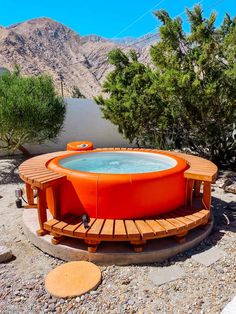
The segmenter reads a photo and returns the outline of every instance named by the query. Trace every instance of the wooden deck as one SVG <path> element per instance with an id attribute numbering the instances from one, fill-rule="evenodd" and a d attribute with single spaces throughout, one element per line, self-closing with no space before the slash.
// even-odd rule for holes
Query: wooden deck
<path id="1" fill-rule="evenodd" d="M 89 223 L 89 228 L 85 228 L 82 222 L 81 217 L 77 217 L 72 215 L 67 216 L 62 220 L 52 219 L 44 223 L 44 229 L 51 233 L 54 237 L 52 241 L 55 244 L 59 243 L 65 237 L 69 237 L 83 239 L 86 244 L 87 242 L 89 251 L 94 252 L 96 251 L 99 244 L 103 241 L 129 241 L 133 246 L 135 251 L 140 252 L 147 240 L 175 236 L 178 241 L 184 241 L 186 235 L 190 230 L 202 225 L 206 225 L 210 217 L 210 211 L 205 209 L 186 209 L 182 208 L 168 214 L 162 215 L 153 219 L 126 220 L 98 219 L 92 218 Z"/>
<path id="2" fill-rule="evenodd" d="M 174 211 L 168 214 L 162 215 L 153 219 L 127 220 L 123 220 L 101 219 L 91 218 L 88 229 L 85 229 L 80 217 L 68 216 L 60 218 L 59 205 L 58 210 L 51 221 L 47 219 L 46 189 L 52 188 L 55 196 L 55 204 L 57 204 L 57 188 L 63 181 L 67 179 L 65 175 L 59 174 L 48 169 L 46 164 L 53 158 L 71 153 L 71 151 L 63 151 L 37 156 L 25 161 L 19 168 L 19 175 L 26 184 L 27 199 L 30 206 L 37 206 L 34 203 L 33 190 L 37 189 L 37 205 L 40 228 L 37 235 L 43 235 L 49 232 L 53 235 L 52 243 L 57 244 L 65 237 L 70 237 L 83 239 L 88 246 L 88 251 L 95 252 L 100 241 L 128 241 L 133 245 L 136 252 L 142 251 L 143 247 L 147 240 L 173 236 L 183 242 L 188 231 L 201 225 L 206 225 L 210 217 L 211 195 L 211 184 L 216 180 L 217 168 L 212 162 L 196 156 L 173 152 L 167 152 L 171 155 L 182 157 L 188 162 L 189 168 L 185 171 L 184 175 L 187 180 L 186 197 L 185 207 Z M 193 206 L 193 198 L 201 198 L 200 204 L 197 208 Z M 144 149 L 148 152 L 158 152 L 158 150 Z M 115 147 L 108 150 L 120 150 Z M 97 149 L 93 151 L 101 151 L 106 149 Z M 202 194 L 199 193 L 203 185 Z M 127 148 L 121 148 L 123 151 Z"/>

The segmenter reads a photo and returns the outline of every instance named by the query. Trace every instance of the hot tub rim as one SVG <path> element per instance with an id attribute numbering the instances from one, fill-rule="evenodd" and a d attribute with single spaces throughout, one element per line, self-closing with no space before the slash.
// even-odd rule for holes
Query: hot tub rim
<path id="1" fill-rule="evenodd" d="M 74 175 L 78 176 L 79 175 L 94 178 L 94 176 L 101 177 L 108 179 L 112 177 L 113 178 L 130 178 L 138 180 L 139 179 L 148 179 L 165 177 L 171 175 L 183 172 L 189 168 L 189 165 L 185 159 L 177 156 L 172 155 L 165 151 L 164 152 L 160 151 L 148 151 L 140 149 L 134 149 L 130 150 L 120 149 L 121 150 L 111 149 L 95 149 L 97 150 L 85 151 L 79 151 L 68 153 L 64 155 L 56 157 L 50 160 L 46 163 L 46 167 L 55 172 L 61 174 L 68 176 Z M 98 152 L 133 152 L 148 153 L 167 156 L 175 160 L 177 163 L 176 165 L 168 169 L 158 171 L 139 173 L 127 173 L 122 174 L 118 173 L 114 174 L 115 173 L 103 173 L 89 172 L 65 168 L 59 164 L 59 161 L 63 159 L 71 156 L 85 154 L 96 153 Z"/>

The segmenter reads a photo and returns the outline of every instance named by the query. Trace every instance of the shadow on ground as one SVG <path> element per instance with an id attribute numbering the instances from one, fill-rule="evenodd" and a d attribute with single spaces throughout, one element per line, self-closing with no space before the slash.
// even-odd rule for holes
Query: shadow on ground
<path id="1" fill-rule="evenodd" d="M 212 197 L 212 202 L 214 221 L 214 226 L 212 231 L 210 235 L 205 239 L 197 246 L 175 256 L 165 261 L 152 264 L 146 264 L 142 266 L 162 267 L 174 265 L 177 262 L 183 262 L 190 258 L 194 255 L 208 250 L 216 245 L 221 239 L 225 234 L 226 231 L 236 232 L 236 226 L 231 226 L 228 222 L 236 221 L 236 202 L 232 201 L 228 203 L 216 197 Z M 224 217 L 227 216 L 228 220 Z"/>
<path id="2" fill-rule="evenodd" d="M 26 157 L 22 156 L 8 156 L 6 157 L 0 157 L 0 185 L 7 184 L 17 183 L 21 183 L 22 181 L 19 176 L 18 172 L 18 168 L 21 163 L 25 160 L 26 160 Z"/>

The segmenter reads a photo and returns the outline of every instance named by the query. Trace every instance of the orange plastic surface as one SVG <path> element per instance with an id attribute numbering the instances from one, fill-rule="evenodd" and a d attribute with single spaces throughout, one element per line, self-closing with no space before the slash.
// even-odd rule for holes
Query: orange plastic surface
<path id="1" fill-rule="evenodd" d="M 67 144 L 67 150 L 72 151 L 84 151 L 93 150 L 93 143 L 88 141 L 77 141 L 75 142 L 71 142 Z"/>
<path id="2" fill-rule="evenodd" d="M 83 152 L 75 152 L 68 155 L 55 158 L 50 161 L 46 167 L 58 173 L 67 175 L 67 181 L 59 186 L 59 194 L 60 210 L 62 215 L 68 213 L 78 215 L 86 213 L 91 217 L 99 218 L 124 219 L 132 219 L 150 217 L 171 211 L 185 204 L 186 186 L 186 180 L 184 177 L 184 172 L 188 167 L 187 162 L 183 159 L 166 153 L 158 152 L 158 154 L 166 155 L 176 160 L 178 164 L 173 168 L 157 172 L 153 172 L 137 174 L 103 174 L 84 172 L 62 168 L 59 163 L 60 159 L 76 154 L 83 154 Z M 47 194 L 48 207 L 50 208 L 51 199 L 49 190 Z M 144 152 L 148 154 L 146 151 L 138 150 L 140 152 Z"/>

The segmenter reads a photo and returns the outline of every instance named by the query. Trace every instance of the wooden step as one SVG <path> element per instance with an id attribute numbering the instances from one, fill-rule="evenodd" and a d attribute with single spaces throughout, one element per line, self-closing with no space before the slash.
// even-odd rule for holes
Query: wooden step
<path id="1" fill-rule="evenodd" d="M 149 219 L 145 220 L 141 219 L 135 220 L 124 220 L 102 219 L 90 218 L 89 227 L 87 230 L 83 225 L 81 217 L 70 215 L 60 220 L 52 219 L 44 223 L 45 230 L 61 235 L 77 238 L 104 241 L 137 241 L 142 240 L 146 241 L 151 239 L 167 237 L 175 235 L 183 234 L 196 227 L 206 222 L 209 218 L 210 212 L 204 209 L 196 210 L 190 210 L 182 208 L 175 211 L 160 216 L 155 219 Z"/>

